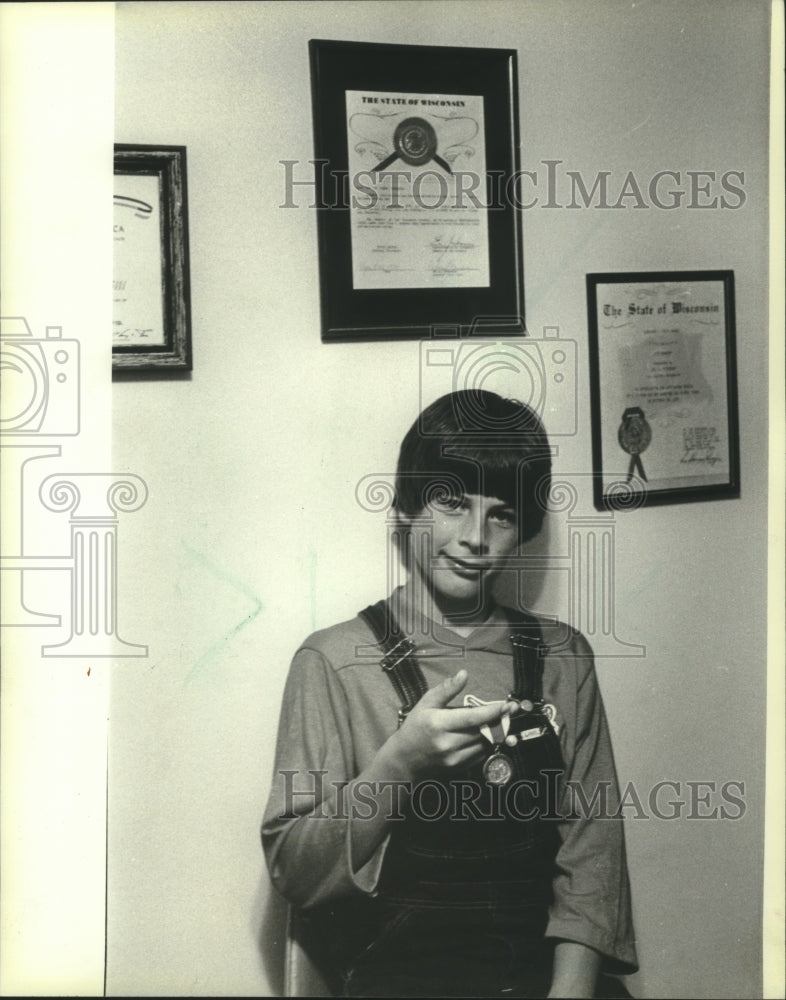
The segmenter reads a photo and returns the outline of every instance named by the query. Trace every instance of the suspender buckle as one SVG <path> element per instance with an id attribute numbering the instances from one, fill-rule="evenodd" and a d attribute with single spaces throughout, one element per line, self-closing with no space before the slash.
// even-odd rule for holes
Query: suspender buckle
<path id="1" fill-rule="evenodd" d="M 390 672 L 400 663 L 413 653 L 415 646 L 407 637 L 402 637 L 387 653 L 380 662 L 381 669 L 386 672 Z"/>
<path id="2" fill-rule="evenodd" d="M 398 727 L 402 725 L 411 709 L 428 689 L 428 685 L 416 658 L 416 647 L 414 642 L 400 631 L 388 605 L 384 600 L 361 610 L 360 615 L 372 631 L 383 654 L 380 663 L 380 667 L 390 680 L 394 688 L 400 704 L 398 711 Z"/>
<path id="3" fill-rule="evenodd" d="M 540 638 L 532 636 L 532 637 L 524 635 L 518 632 L 515 632 L 510 635 L 510 640 L 515 647 L 533 650 L 538 650 L 542 644 Z"/>

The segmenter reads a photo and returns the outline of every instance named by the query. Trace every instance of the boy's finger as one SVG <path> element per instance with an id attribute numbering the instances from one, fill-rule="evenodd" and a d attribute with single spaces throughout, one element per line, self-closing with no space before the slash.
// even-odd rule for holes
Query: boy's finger
<path id="1" fill-rule="evenodd" d="M 455 755 L 454 766 L 460 766 L 475 762 L 479 762 L 488 752 L 488 744 L 479 745 L 474 742 L 463 748 L 457 751 Z"/>
<path id="2" fill-rule="evenodd" d="M 453 730 L 475 728 L 485 724 L 498 722 L 505 712 L 509 712 L 510 701 L 502 700 L 485 705 L 451 709 L 448 720 L 448 728 Z"/>
<path id="3" fill-rule="evenodd" d="M 453 676 L 446 679 L 428 690 L 421 698 L 421 704 L 426 707 L 435 708 L 444 708 L 463 688 L 467 680 L 467 670 L 461 669 Z"/>

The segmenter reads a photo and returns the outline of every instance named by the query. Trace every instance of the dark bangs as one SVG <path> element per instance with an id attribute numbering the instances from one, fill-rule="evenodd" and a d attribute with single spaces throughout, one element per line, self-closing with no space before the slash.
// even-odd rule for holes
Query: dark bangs
<path id="1" fill-rule="evenodd" d="M 430 500 L 443 496 L 464 493 L 496 497 L 518 510 L 522 525 L 521 540 L 533 537 L 540 530 L 551 467 L 551 453 L 545 429 L 534 411 L 525 404 L 482 390 L 467 390 L 442 397 L 425 409 L 402 441 L 396 479 L 396 508 L 410 516 L 415 516 L 425 508 Z"/>

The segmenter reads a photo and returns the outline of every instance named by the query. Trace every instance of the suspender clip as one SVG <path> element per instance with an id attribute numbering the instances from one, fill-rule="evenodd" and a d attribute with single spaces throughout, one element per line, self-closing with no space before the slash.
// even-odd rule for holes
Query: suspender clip
<path id="1" fill-rule="evenodd" d="M 509 638 L 512 643 L 515 647 L 524 648 L 534 650 L 539 650 L 543 644 L 539 637 L 532 636 L 532 637 L 523 635 L 520 633 L 512 633 Z"/>
<path id="2" fill-rule="evenodd" d="M 380 662 L 381 669 L 386 672 L 389 672 L 414 652 L 414 644 L 406 637 L 402 637 L 387 653 Z"/>

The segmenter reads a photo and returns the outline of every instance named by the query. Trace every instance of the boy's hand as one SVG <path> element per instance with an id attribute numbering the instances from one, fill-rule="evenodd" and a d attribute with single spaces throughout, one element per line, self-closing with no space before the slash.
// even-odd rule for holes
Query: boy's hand
<path id="1" fill-rule="evenodd" d="M 464 687 L 468 676 L 463 668 L 454 676 L 429 689 L 414 707 L 399 730 L 388 740 L 388 748 L 394 755 L 398 771 L 406 773 L 413 779 L 464 765 L 481 756 L 488 745 L 479 731 L 483 724 L 495 725 L 505 712 L 510 712 L 516 707 L 515 703 L 503 700 L 478 707 L 447 708 L 449 704 Z"/>

